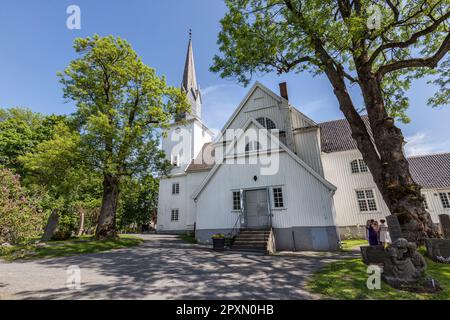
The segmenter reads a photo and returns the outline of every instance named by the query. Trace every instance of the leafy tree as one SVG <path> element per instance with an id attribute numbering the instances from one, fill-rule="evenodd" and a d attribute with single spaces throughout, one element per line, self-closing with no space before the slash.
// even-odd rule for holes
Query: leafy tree
<path id="1" fill-rule="evenodd" d="M 12 108 L 10 109 L 0 109 L 0 164 L 8 168 L 13 170 L 17 173 L 23 175 L 23 168 L 18 160 L 20 156 L 30 152 L 40 143 L 51 138 L 53 133 L 53 127 L 57 124 L 65 121 L 65 117 L 53 115 L 49 116 L 45 116 L 39 113 L 35 113 L 28 109 L 24 108 Z"/>
<path id="2" fill-rule="evenodd" d="M 42 231 L 43 225 L 45 218 L 45 214 L 40 205 L 40 196 L 32 195 L 25 189 L 21 186 L 19 176 L 14 174 L 10 169 L 0 168 L 0 243 L 7 242 L 15 244 L 28 239 L 39 236 Z"/>
<path id="3" fill-rule="evenodd" d="M 90 212 L 100 205 L 101 191 L 101 173 L 94 170 L 85 162 L 85 152 L 82 147 L 81 136 L 77 131 L 72 129 L 67 124 L 59 124 L 54 130 L 53 138 L 40 144 L 31 152 L 18 158 L 23 166 L 26 173 L 23 179 L 28 188 L 34 190 L 45 190 L 48 195 L 43 202 L 43 206 L 53 211 L 57 211 L 60 216 L 59 232 L 60 238 L 69 237 L 76 228 L 85 229 L 79 221 L 85 221 L 85 212 Z"/>
<path id="4" fill-rule="evenodd" d="M 448 86 L 450 35 L 449 28 L 450 0 L 378 0 L 227 0 L 228 12 L 221 21 L 222 27 L 218 41 L 222 55 L 215 56 L 212 71 L 221 72 L 221 77 L 235 77 L 246 85 L 254 72 L 275 72 L 281 73 L 310 71 L 314 74 L 324 74 L 331 84 L 340 107 L 350 125 L 355 140 L 391 213 L 398 216 L 405 235 L 409 240 L 421 243 L 425 237 L 434 237 L 438 235 L 429 214 L 422 207 L 421 187 L 413 181 L 403 150 L 404 137 L 394 120 L 407 121 L 408 99 L 404 96 L 412 79 L 433 73 L 442 87 Z M 349 86 L 357 86 L 361 93 L 369 119 L 373 141 L 348 90 Z M 448 90 L 437 94 L 430 102 L 435 104 L 448 103 Z"/>
<path id="5" fill-rule="evenodd" d="M 91 165 L 103 174 L 103 187 L 102 204 L 96 234 L 98 239 L 116 237 L 116 217 L 121 181 L 124 177 L 160 169 L 168 165 L 163 154 L 158 148 L 158 128 L 167 127 L 173 116 L 187 111 L 189 105 L 185 95 L 178 89 L 167 85 L 164 79 L 157 76 L 155 70 L 144 64 L 128 42 L 119 38 L 109 37 L 96 36 L 83 39 L 76 39 L 74 45 L 75 51 L 81 56 L 72 62 L 60 76 L 60 80 L 64 87 L 64 96 L 77 102 L 77 108 L 75 116 L 80 128 L 82 142 L 85 146 L 85 154 Z"/>
<path id="6" fill-rule="evenodd" d="M 131 225 L 135 225 L 139 227 L 144 224 L 148 224 L 154 217 L 158 203 L 158 198 L 159 180 L 150 175 L 149 175 L 138 178 L 125 179 L 124 184 L 123 197 L 121 198 L 120 223 L 121 228 L 124 229 Z"/>

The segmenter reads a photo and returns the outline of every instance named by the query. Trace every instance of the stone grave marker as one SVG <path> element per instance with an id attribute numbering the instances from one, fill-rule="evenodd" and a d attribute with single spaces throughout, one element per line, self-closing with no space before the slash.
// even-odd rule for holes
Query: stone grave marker
<path id="1" fill-rule="evenodd" d="M 366 265 L 377 264 L 383 264 L 386 257 L 386 253 L 384 247 L 385 246 L 379 245 L 375 246 L 362 246 L 360 247 L 362 259 L 363 261 Z"/>
<path id="2" fill-rule="evenodd" d="M 441 214 L 440 216 L 439 214 L 439 219 L 442 232 L 445 239 L 450 239 L 450 215 L 446 214 Z"/>
<path id="3" fill-rule="evenodd" d="M 401 227 L 399 222 L 397 216 L 393 215 L 390 215 L 386 217 L 389 233 L 391 238 L 392 243 L 401 238 L 403 238 L 402 233 Z"/>

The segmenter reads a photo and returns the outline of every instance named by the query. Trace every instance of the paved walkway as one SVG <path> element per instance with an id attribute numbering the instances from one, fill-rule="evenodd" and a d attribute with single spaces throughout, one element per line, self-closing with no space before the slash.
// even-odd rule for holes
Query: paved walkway
<path id="1" fill-rule="evenodd" d="M 0 299 L 314 299 L 319 298 L 307 292 L 304 287 L 312 273 L 325 263 L 340 258 L 339 254 L 296 254 L 292 256 L 268 256 L 240 253 L 218 253 L 197 245 L 186 243 L 174 236 L 162 235 L 143 235 L 145 242 L 140 246 L 107 252 L 41 260 L 8 263 L 0 260 Z M 81 290 L 70 290 L 66 287 L 67 267 L 77 264 L 81 269 Z"/>

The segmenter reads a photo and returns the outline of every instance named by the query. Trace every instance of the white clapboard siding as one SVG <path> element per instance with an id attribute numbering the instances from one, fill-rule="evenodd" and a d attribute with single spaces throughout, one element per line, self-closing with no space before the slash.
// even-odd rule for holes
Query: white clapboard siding
<path id="1" fill-rule="evenodd" d="M 197 229 L 224 229 L 233 227 L 239 214 L 232 211 L 232 191 L 241 189 L 262 188 L 277 186 L 282 186 L 285 204 L 285 210 L 274 210 L 273 224 L 274 228 L 286 228 L 294 226 L 334 226 L 331 191 L 321 182 L 289 156 L 286 152 L 280 152 L 278 161 L 282 164 L 275 175 L 260 175 L 260 165 L 228 164 L 221 165 L 197 199 Z M 270 201 L 273 205 L 272 193 Z M 254 182 L 254 176 L 259 178 Z"/>
<path id="2" fill-rule="evenodd" d="M 267 117 L 273 121 L 277 127 L 277 129 L 286 130 L 285 121 L 283 113 L 280 108 L 280 103 L 276 100 L 270 95 L 259 87 L 256 88 L 242 108 L 239 114 L 232 120 L 227 129 L 242 129 L 245 123 L 251 118 Z"/>
<path id="3" fill-rule="evenodd" d="M 321 157 L 321 153 L 319 139 L 320 139 L 319 132 L 319 128 L 313 128 L 311 129 L 298 131 L 294 133 L 294 138 L 297 154 L 299 157 L 318 173 L 322 176 L 324 176 Z"/>
<path id="4" fill-rule="evenodd" d="M 335 196 L 336 220 L 338 226 L 346 226 L 365 225 L 366 221 L 370 219 L 380 220 L 385 218 L 390 212 L 373 180 L 371 173 L 352 173 L 350 163 L 356 159 L 362 159 L 361 153 L 357 150 L 351 150 L 342 152 L 326 153 L 322 153 L 322 160 L 326 179 L 335 185 L 337 189 Z M 439 190 L 427 189 L 421 191 L 425 195 L 433 222 L 439 223 L 438 215 L 444 213 L 450 213 L 450 210 L 445 210 L 443 207 L 439 197 Z M 374 189 L 378 211 L 374 212 L 360 212 L 355 192 L 360 189 Z"/>
<path id="5" fill-rule="evenodd" d="M 208 173 L 209 172 L 197 172 L 171 178 L 161 179 L 160 183 L 159 194 L 158 210 L 157 229 L 161 231 L 186 230 L 192 228 L 196 220 L 195 204 L 192 198 L 192 193 L 197 189 Z M 171 222 L 171 209 L 179 209 L 179 222 Z M 180 183 L 180 192 L 177 196 L 172 194 L 172 183 Z"/>

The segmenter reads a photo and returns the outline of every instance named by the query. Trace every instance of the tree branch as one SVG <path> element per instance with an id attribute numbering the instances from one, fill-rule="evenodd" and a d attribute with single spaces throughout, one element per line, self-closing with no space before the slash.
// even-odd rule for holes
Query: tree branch
<path id="1" fill-rule="evenodd" d="M 412 68 L 418 68 L 422 67 L 435 68 L 438 64 L 441 59 L 450 51 L 450 31 L 447 36 L 444 40 L 441 46 L 438 50 L 433 56 L 426 58 L 417 58 L 397 61 L 380 67 L 377 72 L 378 79 L 380 79 L 387 73 L 403 69 Z"/>
<path id="2" fill-rule="evenodd" d="M 439 27 L 441 23 L 445 22 L 450 16 L 450 11 L 449 11 L 438 19 L 434 20 L 433 24 L 422 30 L 413 34 L 408 40 L 404 41 L 395 42 L 387 43 L 381 45 L 374 51 L 367 63 L 372 64 L 381 52 L 387 49 L 400 48 L 405 48 L 417 42 L 419 38 L 431 33 Z"/>

